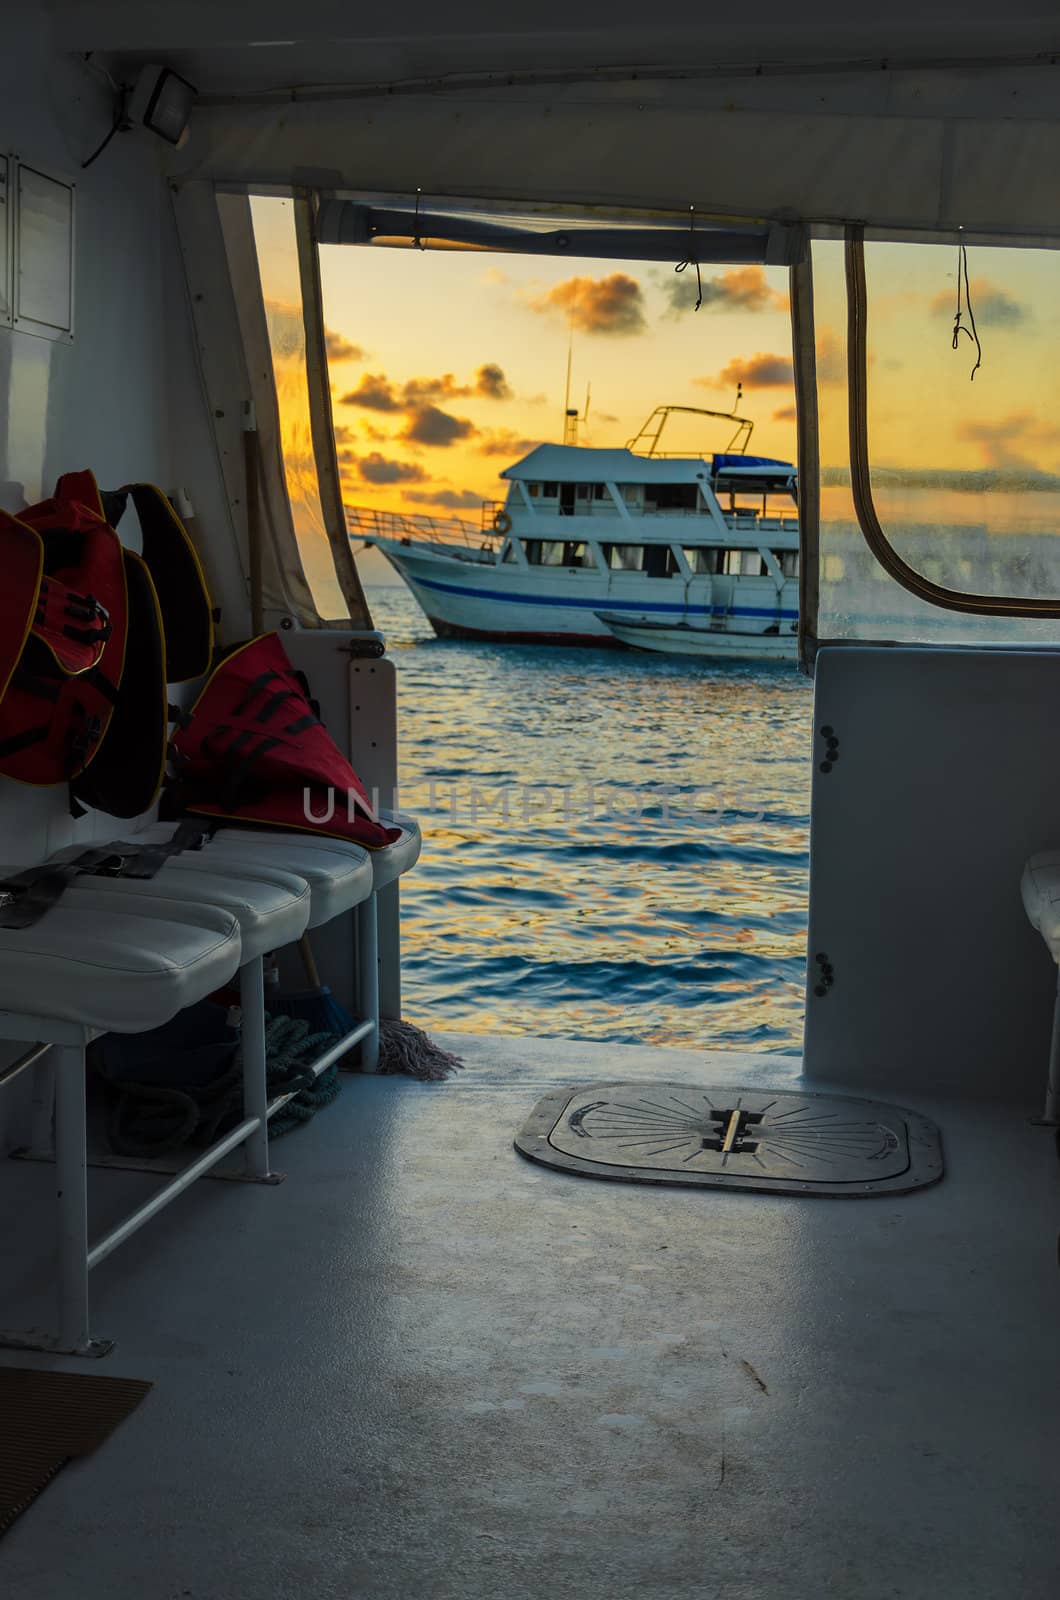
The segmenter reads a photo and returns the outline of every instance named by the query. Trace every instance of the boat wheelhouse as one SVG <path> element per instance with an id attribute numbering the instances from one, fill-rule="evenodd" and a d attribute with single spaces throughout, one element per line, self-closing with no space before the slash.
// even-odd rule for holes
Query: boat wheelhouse
<path id="1" fill-rule="evenodd" d="M 626 448 L 600 449 L 570 444 L 542 444 L 500 474 L 509 486 L 504 501 L 484 506 L 482 531 L 460 524 L 346 508 L 352 538 L 377 546 L 401 575 L 439 636 L 591 644 L 615 644 L 610 616 L 636 624 L 693 626 L 705 653 L 722 657 L 796 659 L 799 542 L 795 470 L 789 463 L 732 450 L 700 456 L 663 456 L 656 449 L 668 414 L 693 408 L 660 407 Z M 750 420 L 723 413 L 737 428 L 736 443 L 750 439 Z M 648 439 L 649 454 L 638 454 L 631 446 Z"/>

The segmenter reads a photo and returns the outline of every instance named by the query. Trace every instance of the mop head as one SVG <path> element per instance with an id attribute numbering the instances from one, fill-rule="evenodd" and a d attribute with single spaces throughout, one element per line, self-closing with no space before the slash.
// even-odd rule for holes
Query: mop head
<path id="1" fill-rule="evenodd" d="M 433 1042 L 423 1030 L 406 1021 L 383 1019 L 380 1024 L 380 1039 L 379 1072 L 386 1074 L 404 1074 L 424 1082 L 441 1082 L 463 1065 L 462 1060 Z"/>

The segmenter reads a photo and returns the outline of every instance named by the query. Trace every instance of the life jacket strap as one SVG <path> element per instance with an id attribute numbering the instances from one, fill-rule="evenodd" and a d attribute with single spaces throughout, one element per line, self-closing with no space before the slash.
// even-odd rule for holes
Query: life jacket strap
<path id="1" fill-rule="evenodd" d="M 181 822 L 170 840 L 156 845 L 141 845 L 119 841 L 90 849 L 67 861 L 49 863 L 20 872 L 0 882 L 0 929 L 21 930 L 34 925 L 57 903 L 70 883 L 78 876 L 84 874 L 109 877 L 152 878 L 170 857 L 187 850 L 202 848 L 212 835 L 213 825 L 189 817 Z"/>

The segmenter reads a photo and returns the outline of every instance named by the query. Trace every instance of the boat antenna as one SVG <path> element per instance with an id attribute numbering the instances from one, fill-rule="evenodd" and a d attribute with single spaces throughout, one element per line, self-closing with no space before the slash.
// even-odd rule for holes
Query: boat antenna
<path id="1" fill-rule="evenodd" d="M 564 444 L 576 442 L 569 437 L 572 431 L 571 424 L 570 392 L 571 386 L 574 321 L 574 298 L 573 293 L 569 308 L 568 327 L 568 345 L 564 405 L 563 438 Z M 574 431 L 576 437 L 576 415 Z"/>
<path id="2" fill-rule="evenodd" d="M 734 404 L 734 415 L 737 411 L 742 399 L 742 382 L 738 382 L 736 396 Z"/>

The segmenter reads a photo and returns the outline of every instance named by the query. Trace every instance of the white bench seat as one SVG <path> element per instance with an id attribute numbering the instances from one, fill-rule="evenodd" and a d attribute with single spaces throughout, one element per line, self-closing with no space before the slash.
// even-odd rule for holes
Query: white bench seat
<path id="1" fill-rule="evenodd" d="M 380 819 L 386 826 L 401 829 L 401 837 L 389 845 L 370 852 L 373 886 L 376 891 L 395 881 L 414 866 L 420 855 L 422 844 L 421 830 L 415 819 L 405 813 L 380 811 Z"/>
<path id="2" fill-rule="evenodd" d="M 155 903 L 167 901 L 218 908 L 237 918 L 241 943 L 241 964 L 298 940 L 308 927 L 312 896 L 305 878 L 266 863 L 225 864 L 205 859 L 202 851 L 188 851 L 168 858 L 151 879 L 97 876 L 75 880 L 79 887 L 90 886 L 95 895 L 109 898 L 114 914 L 133 913 L 140 899 Z M 52 861 L 74 860 L 84 847 L 74 846 L 57 852 Z"/>
<path id="3" fill-rule="evenodd" d="M 370 852 L 354 843 L 328 837 L 278 830 L 262 830 L 222 827 L 200 851 L 186 852 L 171 859 L 193 870 L 237 873 L 242 869 L 278 869 L 295 875 L 307 883 L 311 901 L 307 925 L 311 930 L 356 907 L 371 895 L 374 886 Z M 156 824 L 135 836 L 136 842 L 155 843 L 168 841 L 175 831 L 175 823 Z"/>
<path id="4" fill-rule="evenodd" d="M 231 911 L 207 904 L 146 895 L 122 904 L 88 878 L 69 884 L 61 899 L 30 928 L 0 931 L 0 1012 L 69 1022 L 91 1029 L 130 1032 L 152 1029 L 230 980 L 242 961 L 239 922 Z"/>

